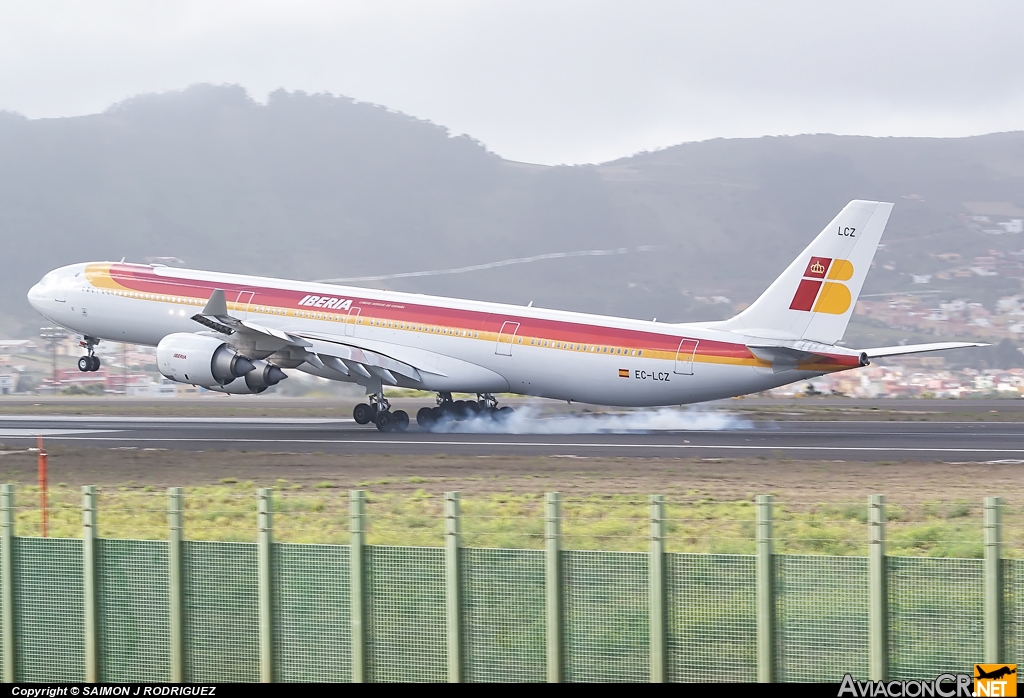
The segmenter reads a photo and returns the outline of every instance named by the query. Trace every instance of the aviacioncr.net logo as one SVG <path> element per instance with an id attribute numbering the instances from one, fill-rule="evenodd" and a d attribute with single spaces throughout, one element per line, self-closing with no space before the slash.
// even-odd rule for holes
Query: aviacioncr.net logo
<path id="1" fill-rule="evenodd" d="M 975 695 L 972 684 L 973 678 L 970 674 L 942 674 L 932 680 L 857 681 L 849 673 L 843 677 L 838 697 L 851 696 L 857 698 L 885 696 L 895 698 L 920 698 L 924 696 L 944 698 L 971 698 Z"/>

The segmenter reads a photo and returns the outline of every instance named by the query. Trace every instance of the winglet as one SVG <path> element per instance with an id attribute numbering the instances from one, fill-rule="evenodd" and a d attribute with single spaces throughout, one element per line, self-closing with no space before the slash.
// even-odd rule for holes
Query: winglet
<path id="1" fill-rule="evenodd" d="M 207 303 L 202 312 L 202 315 L 217 317 L 228 316 L 228 309 L 226 303 L 225 294 L 223 289 L 215 289 L 212 293 Z"/>

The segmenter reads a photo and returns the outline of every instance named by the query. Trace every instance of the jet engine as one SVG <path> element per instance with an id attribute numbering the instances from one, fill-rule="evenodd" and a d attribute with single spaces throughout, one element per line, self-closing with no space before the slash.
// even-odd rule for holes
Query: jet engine
<path id="1" fill-rule="evenodd" d="M 253 362 L 256 367 L 244 376 L 227 384 L 206 386 L 210 389 L 229 394 L 257 394 L 287 378 L 287 374 L 278 367 L 261 360 Z"/>
<path id="2" fill-rule="evenodd" d="M 237 353 L 221 340 L 213 336 L 185 333 L 174 333 L 163 338 L 157 346 L 157 362 L 160 372 L 166 377 L 175 381 L 208 387 L 226 385 L 254 371 L 257 367 L 253 362 Z"/>

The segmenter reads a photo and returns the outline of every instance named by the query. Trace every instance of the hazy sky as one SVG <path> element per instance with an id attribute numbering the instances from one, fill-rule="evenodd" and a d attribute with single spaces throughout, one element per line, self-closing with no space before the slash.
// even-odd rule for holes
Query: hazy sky
<path id="1" fill-rule="evenodd" d="M 91 114 L 134 94 L 179 89 L 198 82 L 242 84 L 260 101 L 276 88 L 342 94 L 425 118 L 474 137 L 505 158 L 546 163 L 602 161 L 648 149 L 708 138 L 820 132 L 878 135 L 956 136 L 1024 128 L 1024 2 L 918 2 L 668 1 L 382 0 L 352 2 L 312 0 L 37 1 L 0 0 L 0 107 L 35 118 Z"/>

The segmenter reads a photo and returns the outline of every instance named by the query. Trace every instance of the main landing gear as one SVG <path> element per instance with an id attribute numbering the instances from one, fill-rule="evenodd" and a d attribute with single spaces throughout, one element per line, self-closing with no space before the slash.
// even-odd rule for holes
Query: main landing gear
<path id="1" fill-rule="evenodd" d="M 85 347 L 87 351 L 87 355 L 82 357 L 78 360 L 78 367 L 81 372 L 95 372 L 100 368 L 101 364 L 99 357 L 95 356 L 94 349 L 99 342 L 96 338 L 85 336 L 82 342 L 80 342 L 80 346 Z"/>
<path id="2" fill-rule="evenodd" d="M 396 431 L 403 432 L 408 428 L 410 420 L 408 414 L 403 410 L 391 412 L 389 403 L 381 392 L 369 396 L 370 402 L 357 404 L 353 411 L 353 417 L 357 424 L 363 425 L 373 422 L 381 432 L 386 432 Z"/>
<path id="3" fill-rule="evenodd" d="M 432 408 L 424 407 L 417 412 L 417 423 L 421 428 L 429 429 L 440 423 L 447 421 L 462 421 L 477 418 L 487 418 L 498 421 L 502 421 L 510 417 L 514 412 L 513 408 L 507 406 L 498 408 L 496 399 L 489 393 L 477 394 L 477 400 L 453 400 L 450 393 L 439 393 L 437 400 L 437 406 Z"/>

